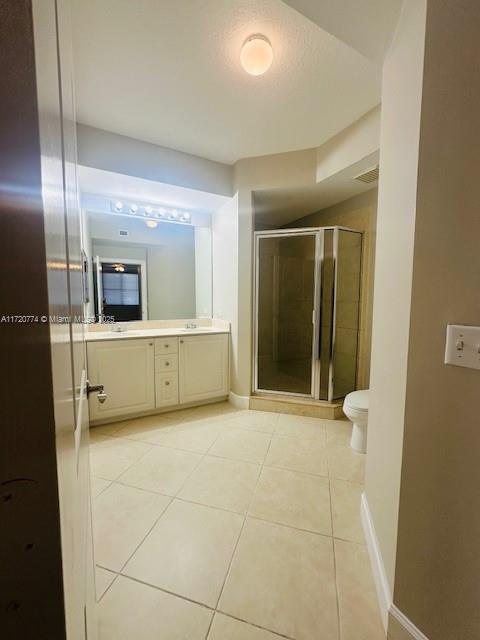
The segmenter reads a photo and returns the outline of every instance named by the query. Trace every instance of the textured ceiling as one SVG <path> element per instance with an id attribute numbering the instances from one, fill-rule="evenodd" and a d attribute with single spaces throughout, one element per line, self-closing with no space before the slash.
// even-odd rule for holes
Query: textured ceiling
<path id="1" fill-rule="evenodd" d="M 284 0 L 286 4 L 290 5 L 308 18 L 368 57 L 373 59 L 382 64 L 384 58 L 392 39 L 404 0 Z"/>
<path id="2" fill-rule="evenodd" d="M 83 123 L 226 163 L 232 163 L 240 158 L 282 152 L 318 146 L 375 106 L 380 100 L 380 68 L 279 0 L 74 0 L 74 46 L 78 121 Z M 276 59 L 266 76 L 251 77 L 241 69 L 238 59 L 241 46 L 246 37 L 257 32 L 265 34 L 272 42 Z"/>

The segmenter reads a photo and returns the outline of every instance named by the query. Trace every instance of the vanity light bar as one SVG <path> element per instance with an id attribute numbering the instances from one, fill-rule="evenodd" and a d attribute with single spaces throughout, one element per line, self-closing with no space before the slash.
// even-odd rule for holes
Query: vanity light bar
<path id="1" fill-rule="evenodd" d="M 185 210 L 162 206 L 146 205 L 145 206 L 134 203 L 117 200 L 111 202 L 111 211 L 116 214 L 132 217 L 141 217 L 154 220 L 158 220 L 166 222 L 182 224 L 191 224 L 191 213 Z"/>

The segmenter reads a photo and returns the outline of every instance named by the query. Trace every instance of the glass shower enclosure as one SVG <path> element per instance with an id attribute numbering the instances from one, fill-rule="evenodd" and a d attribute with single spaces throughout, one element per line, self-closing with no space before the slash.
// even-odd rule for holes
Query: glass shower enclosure
<path id="1" fill-rule="evenodd" d="M 333 402 L 355 389 L 357 365 L 360 299 L 362 239 L 361 232 L 339 227 L 276 230 L 255 232 L 255 285 L 254 392 L 299 396 Z"/>

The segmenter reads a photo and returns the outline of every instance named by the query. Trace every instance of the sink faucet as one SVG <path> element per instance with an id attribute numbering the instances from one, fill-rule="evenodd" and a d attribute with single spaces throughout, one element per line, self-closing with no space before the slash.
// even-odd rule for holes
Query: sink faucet
<path id="1" fill-rule="evenodd" d="M 185 326 L 186 329 L 195 329 L 197 328 L 197 324 L 195 323 L 187 323 Z"/>
<path id="2" fill-rule="evenodd" d="M 123 325 L 118 323 L 114 323 L 111 330 L 115 332 L 121 332 L 126 331 L 126 327 Z"/>

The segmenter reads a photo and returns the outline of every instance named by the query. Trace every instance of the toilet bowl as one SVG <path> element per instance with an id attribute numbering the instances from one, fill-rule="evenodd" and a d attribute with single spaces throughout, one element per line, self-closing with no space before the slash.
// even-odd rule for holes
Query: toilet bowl
<path id="1" fill-rule="evenodd" d="M 369 409 L 369 390 L 360 390 L 349 393 L 345 398 L 343 406 L 343 411 L 348 418 L 353 424 L 351 443 L 351 447 L 356 451 L 362 453 L 366 453 L 367 441 L 368 407 Z"/>

